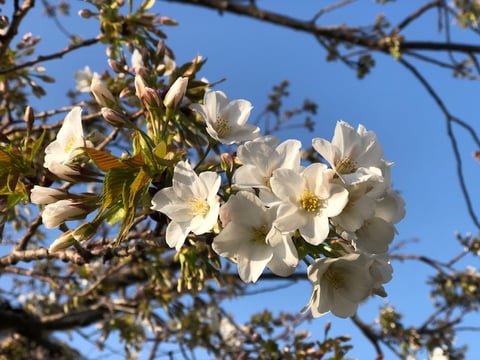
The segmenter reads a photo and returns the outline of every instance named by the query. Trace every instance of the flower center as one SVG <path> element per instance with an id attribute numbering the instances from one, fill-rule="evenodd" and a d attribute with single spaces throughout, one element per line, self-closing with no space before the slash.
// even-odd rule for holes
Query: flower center
<path id="1" fill-rule="evenodd" d="M 219 137 L 224 137 L 228 135 L 231 131 L 231 127 L 228 121 L 225 117 L 221 115 L 217 115 L 215 126 L 215 130 L 217 133 Z"/>
<path id="2" fill-rule="evenodd" d="M 345 282 L 343 277 L 341 273 L 337 271 L 331 266 L 330 266 L 323 275 L 325 279 L 326 279 L 330 286 L 336 290 L 345 287 Z"/>
<path id="3" fill-rule="evenodd" d="M 320 209 L 324 207 L 324 201 L 319 198 L 313 193 L 309 191 L 305 191 L 301 199 L 300 200 L 300 204 L 302 208 L 308 212 L 314 213 L 319 211 Z"/>
<path id="4" fill-rule="evenodd" d="M 191 211 L 194 216 L 200 215 L 204 218 L 206 217 L 210 209 L 210 205 L 209 205 L 207 200 L 205 199 L 193 199 L 191 203 Z"/>
<path id="5" fill-rule="evenodd" d="M 66 144 L 64 148 L 65 153 L 70 153 L 70 152 L 72 149 L 75 142 L 75 138 L 74 137 L 70 137 L 66 143 Z"/>
<path id="6" fill-rule="evenodd" d="M 266 225 L 261 225 L 263 226 L 257 227 L 252 229 L 252 241 L 258 243 L 265 243 L 266 241 L 266 237 L 269 231 L 269 230 Z"/>
<path id="7" fill-rule="evenodd" d="M 355 171 L 357 166 L 355 161 L 354 161 L 347 157 L 348 158 L 344 158 L 335 164 L 335 166 L 337 173 L 342 174 L 347 174 L 351 173 Z"/>

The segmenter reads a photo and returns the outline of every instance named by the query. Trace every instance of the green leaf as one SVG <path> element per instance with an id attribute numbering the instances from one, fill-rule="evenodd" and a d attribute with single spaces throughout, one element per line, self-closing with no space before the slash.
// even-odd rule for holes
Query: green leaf
<path id="1" fill-rule="evenodd" d="M 145 167 L 141 167 L 135 178 L 129 186 L 124 186 L 122 194 L 125 212 L 125 216 L 117 238 L 117 245 L 126 238 L 130 230 L 134 220 L 137 207 L 148 190 L 151 180 L 151 176 Z"/>

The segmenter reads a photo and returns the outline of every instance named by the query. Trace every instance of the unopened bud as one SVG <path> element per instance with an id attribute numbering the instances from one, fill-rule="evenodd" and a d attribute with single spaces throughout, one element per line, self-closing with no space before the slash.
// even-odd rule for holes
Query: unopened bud
<path id="1" fill-rule="evenodd" d="M 126 98 L 130 96 L 131 94 L 132 96 L 132 90 L 130 88 L 126 87 L 123 89 L 122 89 L 119 95 L 119 98 Z"/>
<path id="2" fill-rule="evenodd" d="M 116 73 L 121 73 L 125 72 L 125 70 L 122 64 L 117 61 L 112 59 L 108 59 L 108 63 L 112 70 Z"/>
<path id="3" fill-rule="evenodd" d="M 27 106 L 27 107 L 25 110 L 24 121 L 26 122 L 27 126 L 28 132 L 30 132 L 32 128 L 34 120 L 34 112 L 31 106 Z"/>
<path id="4" fill-rule="evenodd" d="M 178 23 L 175 19 L 165 16 L 163 16 L 159 18 L 157 22 L 163 25 L 175 26 L 179 24 Z"/>
<path id="5" fill-rule="evenodd" d="M 109 107 L 114 106 L 117 102 L 113 95 L 106 86 L 101 80 L 94 76 L 91 83 L 90 89 L 96 100 L 98 104 L 105 107 Z"/>
<path id="6" fill-rule="evenodd" d="M 136 94 L 139 99 L 142 99 L 144 93 L 147 86 L 145 81 L 140 75 L 136 75 L 135 78 L 135 84 Z"/>
<path id="7" fill-rule="evenodd" d="M 220 155 L 220 163 L 222 170 L 223 170 L 227 173 L 231 173 L 233 169 L 234 165 L 234 160 L 231 154 L 227 153 L 224 153 Z"/>
<path id="8" fill-rule="evenodd" d="M 111 125 L 118 128 L 135 128 L 135 126 L 130 120 L 127 116 L 118 111 L 111 109 L 112 108 L 103 107 L 101 110 L 102 115 L 106 122 L 107 122 Z"/>
<path id="9" fill-rule="evenodd" d="M 56 239 L 54 241 L 49 247 L 49 252 L 52 253 L 67 249 L 67 248 L 71 246 L 75 243 L 75 239 L 72 235 L 73 230 L 70 230 L 64 233 Z"/>
<path id="10" fill-rule="evenodd" d="M 143 94 L 142 98 L 141 98 L 146 106 L 150 107 L 157 108 L 159 107 L 161 103 L 159 95 L 157 91 L 151 88 L 147 87 L 146 87 Z"/>
<path id="11" fill-rule="evenodd" d="M 94 14 L 94 13 L 87 9 L 83 9 L 79 11 L 78 14 L 81 17 L 87 19 L 95 15 Z"/>
<path id="12" fill-rule="evenodd" d="M 184 96 L 186 92 L 188 84 L 188 77 L 178 77 L 172 85 L 166 94 L 163 102 L 166 108 L 172 108 L 174 109 L 178 107 Z"/>
<path id="13" fill-rule="evenodd" d="M 93 223 L 88 222 L 81 225 L 75 229 L 72 233 L 72 237 L 77 241 L 84 241 L 88 240 L 94 236 L 96 234 L 97 228 Z"/>

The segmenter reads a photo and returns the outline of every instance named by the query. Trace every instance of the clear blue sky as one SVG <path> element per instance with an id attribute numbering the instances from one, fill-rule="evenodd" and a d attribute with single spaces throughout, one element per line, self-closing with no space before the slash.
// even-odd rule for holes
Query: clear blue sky
<path id="1" fill-rule="evenodd" d="M 445 260 L 459 250 L 453 232 L 475 232 L 475 225 L 470 221 L 460 191 L 443 115 L 416 79 L 399 64 L 387 56 L 376 56 L 377 64 L 372 73 L 362 80 L 357 80 L 354 72 L 339 63 L 326 63 L 324 51 L 311 36 L 227 14 L 220 16 L 215 12 L 194 7 L 159 2 L 155 9 L 159 14 L 174 17 L 181 26 L 166 28 L 167 43 L 174 50 L 178 63 L 186 62 L 199 54 L 209 59 L 201 74 L 211 80 L 228 79 L 219 87 L 231 98 L 246 98 L 254 104 L 253 119 L 266 103 L 271 86 L 284 79 L 291 82 L 289 105 L 300 105 L 304 98 L 310 98 L 319 104 L 315 133 L 300 131 L 278 133 L 283 139 L 294 137 L 300 139 L 306 147 L 310 146 L 312 137 L 331 138 L 337 120 L 342 119 L 355 126 L 360 123 L 376 132 L 384 150 L 384 157 L 395 162 L 393 169 L 393 185 L 401 192 L 407 204 L 407 216 L 397 227 L 399 233 L 395 241 L 419 239 L 405 248 L 405 252 L 427 255 Z M 403 264 L 394 263 L 394 279 L 386 286 L 389 302 L 405 313 L 405 318 L 413 323 L 430 309 L 430 302 L 424 283 L 429 272 L 424 265 L 408 262 Z M 428 68 L 425 74 L 438 88 L 453 113 L 471 123 L 479 130 L 478 115 L 474 105 L 479 93 L 480 83 L 452 78 L 448 71 Z M 88 65 L 95 71 L 100 71 L 107 67 L 105 53 L 97 48 L 96 57 L 92 57 L 92 52 L 85 51 L 56 62 L 62 67 L 47 65 L 48 72 L 57 76 L 57 84 L 47 87 L 48 97 L 35 105 L 37 111 L 59 106 L 58 97 L 68 88 L 74 88 L 73 72 Z M 278 293 L 267 294 L 232 303 L 229 310 L 241 319 L 253 309 L 274 309 L 299 310 L 307 303 L 310 293 L 310 284 L 304 284 Z M 325 16 L 321 22 L 326 25 L 340 22 L 362 24 L 372 23 L 376 14 L 382 9 L 371 1 L 353 5 L 348 11 L 341 10 Z M 461 129 L 457 129 L 473 200 L 480 195 L 478 184 L 480 166 L 470 154 L 477 149 Z M 318 9 L 319 2 L 302 0 L 290 1 L 274 1 L 279 8 L 306 17 Z M 327 320 L 333 320 L 333 332 L 358 334 L 349 321 L 326 316 L 311 323 L 311 331 L 320 335 Z M 373 349 L 366 340 L 354 341 L 355 348 L 349 355 L 360 359 L 373 358 Z M 41 43 L 46 52 L 63 47 L 67 40 L 60 33 L 51 33 Z M 384 299 L 373 299 L 359 309 L 359 316 L 367 320 L 373 320 L 377 308 L 383 303 Z M 399 18 L 419 4 L 386 6 L 383 10 L 388 17 Z M 97 32 L 93 20 L 68 21 L 72 32 L 85 29 L 93 37 Z M 418 38 L 436 37 L 431 17 L 427 26 L 414 27 L 409 35 Z M 37 21 L 28 24 L 28 31 L 44 33 L 45 19 L 37 15 Z M 85 4 L 81 2 L 71 2 L 74 9 L 83 8 Z M 470 346 L 480 352 L 480 346 L 471 342 Z M 465 35 L 461 32 L 456 32 L 459 40 Z M 260 2 L 268 5 L 272 0 Z"/>

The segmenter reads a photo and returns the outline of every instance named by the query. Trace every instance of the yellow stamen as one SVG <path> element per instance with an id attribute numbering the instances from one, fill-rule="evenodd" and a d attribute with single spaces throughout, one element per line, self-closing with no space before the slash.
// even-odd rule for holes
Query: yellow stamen
<path id="1" fill-rule="evenodd" d="M 69 153 L 72 149 L 75 142 L 75 138 L 74 137 L 70 137 L 67 142 L 64 148 L 64 151 L 67 153 Z"/>
<path id="2" fill-rule="evenodd" d="M 210 207 L 207 200 L 205 199 L 193 199 L 191 203 L 191 210 L 192 214 L 196 216 L 199 215 L 203 217 L 206 217 L 209 212 L 210 208 Z"/>
<path id="3" fill-rule="evenodd" d="M 356 170 L 357 166 L 356 162 L 347 157 L 342 159 L 338 162 L 335 165 L 335 166 L 337 173 L 342 174 L 348 174 L 353 172 Z"/>
<path id="4" fill-rule="evenodd" d="M 231 127 L 227 119 L 220 115 L 217 115 L 216 122 L 214 127 L 219 137 L 223 137 L 228 136 L 231 131 Z"/>
<path id="5" fill-rule="evenodd" d="M 308 212 L 313 212 L 311 213 L 317 212 L 324 207 L 324 202 L 313 193 L 307 190 L 308 191 L 305 191 L 301 199 L 300 200 L 300 204 L 302 208 Z"/>
<path id="6" fill-rule="evenodd" d="M 337 271 L 335 271 L 331 265 L 326 271 L 323 276 L 328 282 L 330 286 L 337 290 L 341 288 L 345 287 L 345 282 L 343 277 L 341 273 Z"/>

